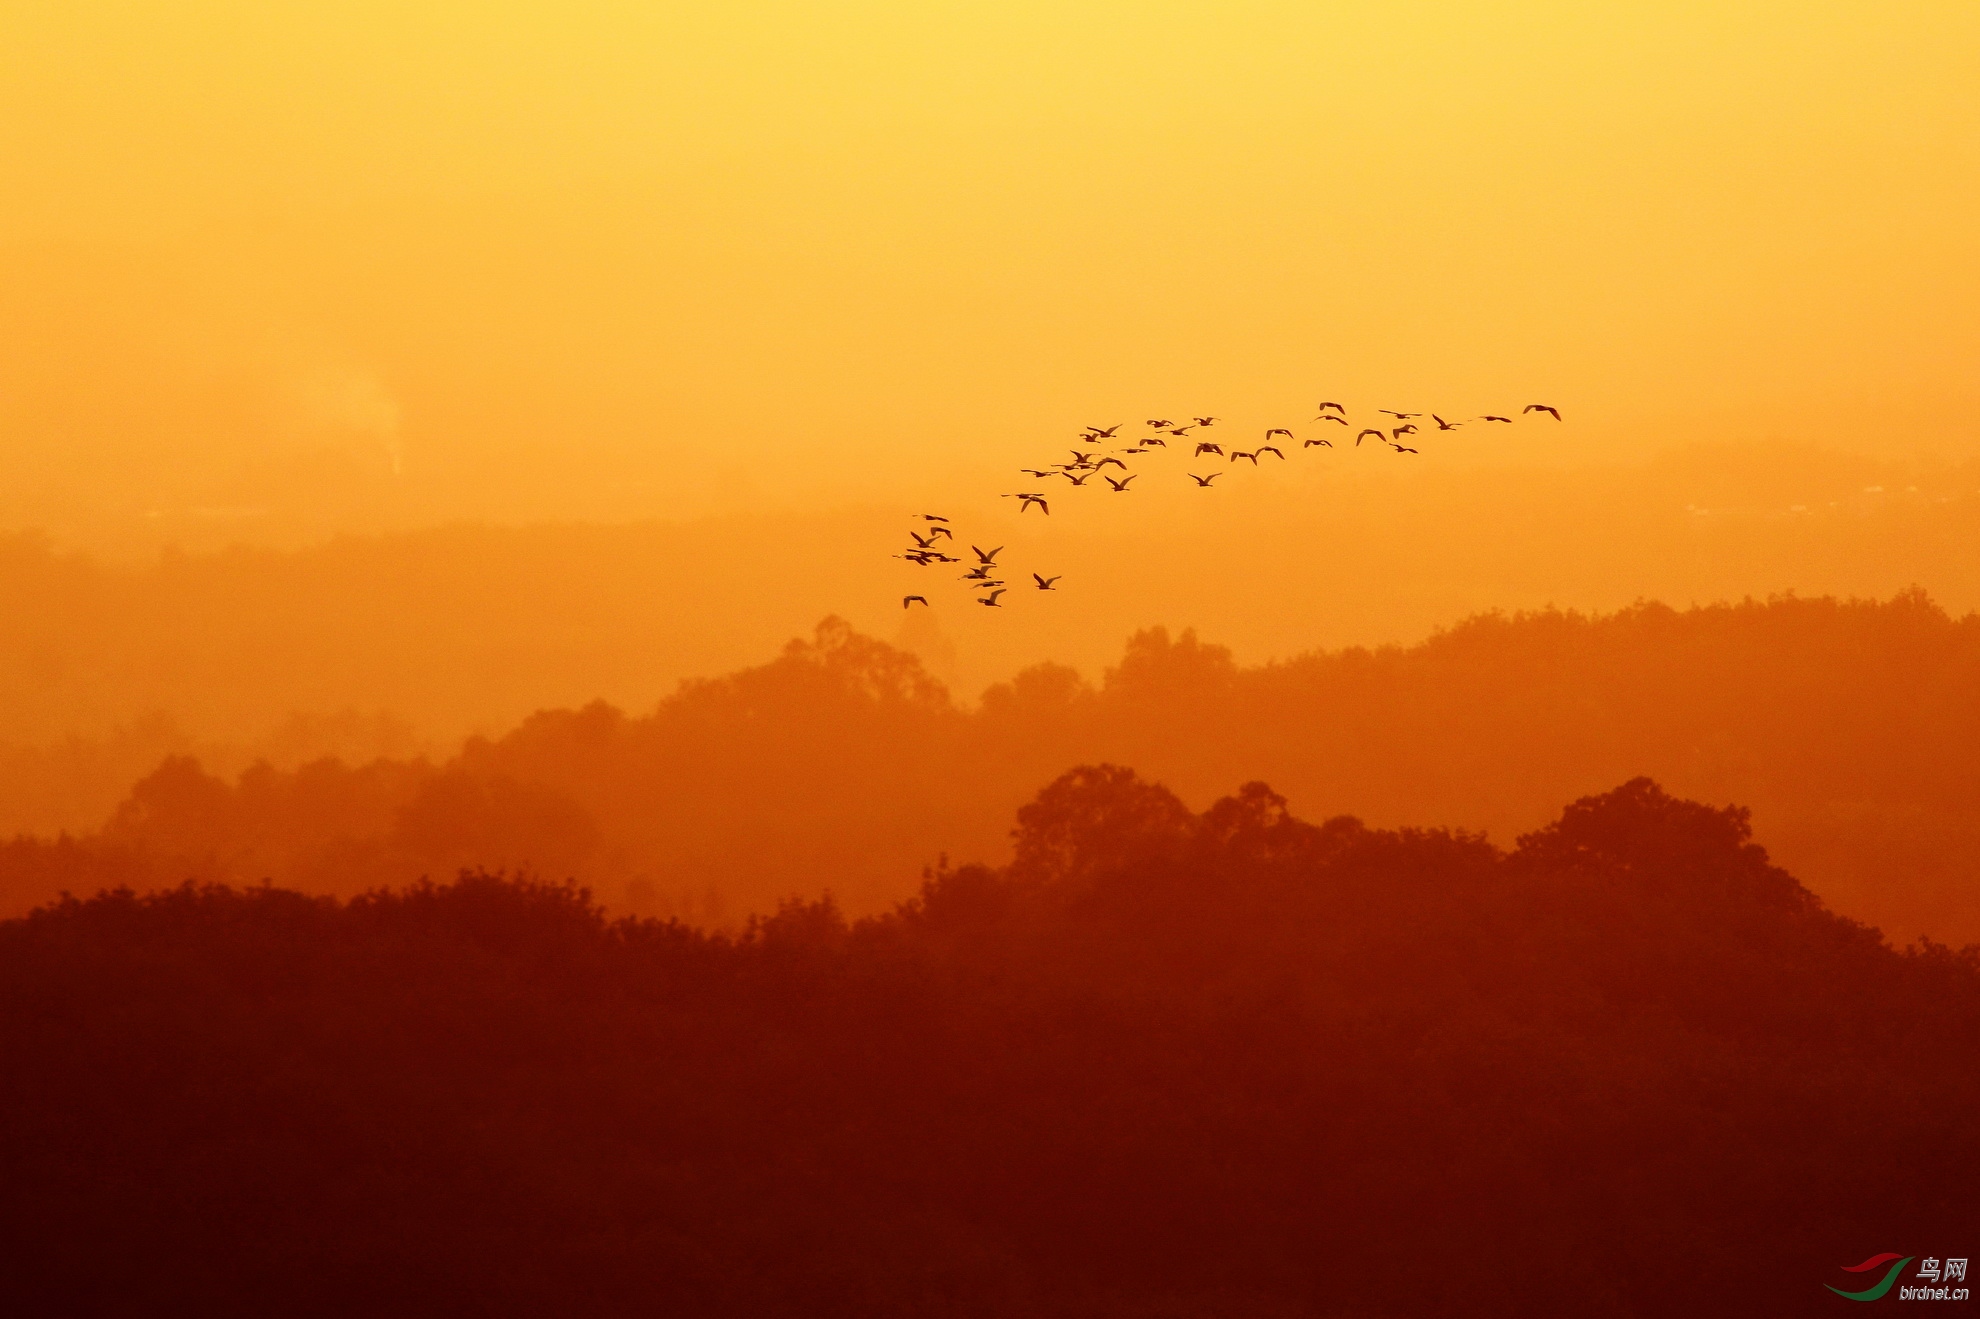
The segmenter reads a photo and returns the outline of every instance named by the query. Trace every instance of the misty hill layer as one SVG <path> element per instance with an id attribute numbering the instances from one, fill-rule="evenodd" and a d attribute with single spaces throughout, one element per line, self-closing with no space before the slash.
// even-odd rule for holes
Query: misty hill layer
<path id="1" fill-rule="evenodd" d="M 200 742 L 246 743 L 298 714 L 386 711 L 438 740 L 509 726 L 533 710 L 601 699 L 643 710 L 684 677 L 736 670 L 831 613 L 875 634 L 895 628 L 902 591 L 949 586 L 887 556 L 905 544 L 895 495 L 864 508 L 796 508 L 673 523 L 465 525 L 336 537 L 316 522 L 326 483 L 314 472 L 299 483 L 303 506 L 267 518 L 173 526 L 165 542 L 207 547 L 126 564 L 59 551 L 37 535 L 0 534 L 0 745 L 42 745 L 162 715 Z M 1475 435 L 1451 454 L 1462 466 L 1337 465 L 1318 456 L 1252 480 L 1235 472 L 1207 502 L 1190 489 L 1140 485 L 1131 499 L 1100 496 L 1050 519 L 1021 519 L 992 494 L 1035 446 L 999 440 L 976 478 L 921 495 L 1030 566 L 1067 575 L 1064 596 L 1026 600 L 1022 611 L 946 610 L 942 624 L 956 644 L 956 666 L 938 675 L 970 694 L 1044 657 L 1098 672 L 1130 632 L 1154 622 L 1188 623 L 1247 656 L 1285 656 L 1375 639 L 1415 638 L 1480 610 L 1556 606 L 1608 611 L 1647 597 L 1681 604 L 1782 593 L 1880 597 L 1918 583 L 1957 611 L 1980 606 L 1979 464 L 1904 464 L 1797 444 L 1722 446 L 1677 451 L 1640 463 L 1591 462 L 1586 468 L 1480 467 L 1495 441 Z M 672 509 L 676 500 L 656 489 L 650 507 Z"/>
<path id="2" fill-rule="evenodd" d="M 1837 1268 L 1889 1243 L 1935 1243 L 1967 1220 L 1980 1146 L 1969 1108 L 1980 1068 L 1980 958 L 1927 944 L 1902 955 L 1823 906 L 1749 840 L 1745 813 L 1674 800 L 1645 779 L 1579 802 L 1506 853 L 1464 833 L 1302 823 L 1261 783 L 1194 814 L 1166 790 L 1104 765 L 1064 775 L 1021 811 L 1011 865 L 943 869 L 895 911 L 849 924 L 831 904 L 793 904 L 733 937 L 603 914 L 577 890 L 480 876 L 341 902 L 274 889 L 191 888 L 70 901 L 0 926 L 1 1228 L 10 1249 L 0 1293 L 33 1313 L 749 1315 L 1738 1315 L 1811 1313 Z"/>
<path id="3" fill-rule="evenodd" d="M 829 888 L 851 912 L 877 912 L 906 895 L 913 876 L 945 850 L 998 859 L 1007 845 L 1005 823 L 1031 786 L 1082 760 L 1140 764 L 1198 804 L 1227 783 L 1265 774 L 1310 814 L 1349 811 L 1385 826 L 1440 819 L 1505 838 L 1540 825 L 1556 802 L 1644 773 L 1698 799 L 1749 802 L 1778 854 L 1833 906 L 1905 940 L 1923 934 L 1958 943 L 1980 938 L 1980 617 L 1953 619 L 1916 592 L 1883 603 L 1788 599 L 1681 611 L 1651 604 L 1596 618 L 1564 613 L 1477 617 L 1416 647 L 1324 653 L 1252 668 L 1189 633 L 1141 632 L 1097 685 L 1065 666 L 1036 665 L 964 709 L 912 657 L 833 620 L 768 664 L 689 684 L 643 717 L 603 704 L 537 714 L 500 739 L 474 741 L 450 761 L 321 762 L 224 781 L 179 757 L 140 782 L 102 834 L 62 847 L 23 839 L 0 851 L 0 884 L 16 912 L 67 889 L 88 893 L 92 850 L 108 848 L 162 884 L 193 877 L 346 893 L 476 865 L 582 878 L 618 909 L 735 923 L 791 894 Z"/>

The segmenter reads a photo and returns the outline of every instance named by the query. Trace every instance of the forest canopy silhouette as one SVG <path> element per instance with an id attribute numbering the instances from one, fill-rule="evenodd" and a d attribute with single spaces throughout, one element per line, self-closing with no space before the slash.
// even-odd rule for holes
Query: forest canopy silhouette
<path id="1" fill-rule="evenodd" d="M 1776 855 L 1833 908 L 1881 928 L 1894 940 L 1980 941 L 1980 616 L 1952 617 L 1914 591 L 1883 602 L 1785 598 L 1678 610 L 1648 602 L 1608 616 L 1557 612 L 1476 616 L 1415 646 L 1321 652 L 1250 667 L 1191 632 L 1140 631 L 1097 683 L 1062 665 L 1037 664 L 963 705 L 910 654 L 830 619 L 766 664 L 687 684 L 642 716 L 603 703 L 538 713 L 498 738 L 471 740 L 453 757 L 317 761 L 220 778 L 189 757 L 170 758 L 142 777 L 101 829 L 67 840 L 21 838 L 0 846 L 0 900 L 11 910 L 106 884 L 274 883 L 342 895 L 476 866 L 581 880 L 612 909 L 734 926 L 790 896 L 828 891 L 853 915 L 881 911 L 908 894 L 918 869 L 945 852 L 1001 860 L 1008 818 L 1034 788 L 1073 763 L 1128 763 L 1200 805 L 1233 782 L 1264 777 L 1308 814 L 1348 812 L 1382 825 L 1448 824 L 1507 838 L 1540 825 L 1560 802 L 1645 773 L 1687 797 L 1749 805 Z"/>
<path id="2" fill-rule="evenodd" d="M 794 901 L 728 935 L 652 919 L 609 919 L 581 888 L 481 873 L 348 899 L 209 884 L 68 899 L 0 925 L 0 1107 L 10 1170 L 1 1199 L 10 1295 L 44 1313 L 186 1311 L 221 1314 L 1152 1315 L 1530 1314 L 1570 1297 L 1578 1315 L 1803 1313 L 1816 1276 L 1886 1240 L 1922 1240 L 1961 1220 L 1980 1152 L 1969 1103 L 1980 1076 L 1980 951 L 1922 942 L 1901 953 L 1823 905 L 1752 842 L 1746 812 L 1677 799 L 1642 777 L 1577 802 L 1505 851 L 1461 830 L 1375 830 L 1348 816 L 1308 824 L 1258 781 L 1194 814 L 1170 790 L 1111 764 L 1064 773 L 1019 810 L 1010 863 L 932 869 L 914 898 L 857 921 L 829 901 Z"/>

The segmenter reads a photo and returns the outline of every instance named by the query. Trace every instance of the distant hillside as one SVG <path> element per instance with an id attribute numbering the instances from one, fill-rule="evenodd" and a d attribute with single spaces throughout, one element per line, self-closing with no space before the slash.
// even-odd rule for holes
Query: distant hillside
<path id="1" fill-rule="evenodd" d="M 1686 451 L 1645 462 L 1560 469 L 1483 466 L 1488 443 L 1470 438 L 1424 468 L 1333 461 L 1319 448 L 1278 470 L 1230 472 L 1212 495 L 1171 472 L 1126 496 L 1071 490 L 1050 516 L 1017 516 L 995 482 L 927 494 L 977 544 L 1002 547 L 1019 587 L 998 611 L 978 609 L 942 569 L 919 570 L 897 560 L 909 506 L 806 508 L 670 523 L 453 526 L 340 537 L 298 548 L 212 548 L 121 564 L 63 552 L 32 536 L 0 537 L 0 746 L 43 747 L 162 717 L 200 744 L 248 744 L 295 717 L 383 711 L 437 744 L 508 728 L 534 711 L 602 700 L 645 713 L 682 679 L 735 671 L 829 615 L 888 640 L 902 627 L 901 595 L 928 592 L 937 606 L 903 638 L 961 698 L 1045 659 L 1097 676 L 1127 635 L 1155 624 L 1195 627 L 1249 663 L 1353 645 L 1414 641 L 1473 613 L 1550 608 L 1610 612 L 1646 598 L 1684 605 L 1787 593 L 1885 598 L 1915 584 L 1956 613 L 1980 607 L 1980 467 L 1889 462 L 1783 444 Z M 1065 575 L 1058 593 L 1030 591 L 1028 570 Z"/>
<path id="2" fill-rule="evenodd" d="M 1788 599 L 1678 611 L 1650 603 L 1600 617 L 1553 612 L 1474 618 L 1415 647 L 1325 652 L 1250 668 L 1190 633 L 1140 632 L 1097 684 L 1064 666 L 1036 665 L 960 708 L 914 657 L 832 620 L 767 664 L 685 685 L 645 716 L 601 704 L 542 712 L 439 763 L 411 759 L 256 768 L 225 781 L 180 756 L 138 783 L 105 828 L 62 859 L 25 840 L 0 859 L 0 890 L 14 911 L 55 894 L 94 846 L 145 857 L 161 876 L 276 883 L 345 894 L 468 866 L 519 867 L 590 883 L 613 908 L 733 924 L 790 896 L 830 889 L 850 911 L 871 913 L 900 899 L 941 852 L 1001 858 L 1007 820 L 1031 786 L 1072 764 L 1100 759 L 1143 766 L 1198 804 L 1230 780 L 1267 776 L 1306 814 L 1351 813 L 1385 827 L 1440 821 L 1506 838 L 1542 824 L 1554 802 L 1644 773 L 1695 799 L 1748 805 L 1772 852 L 1834 907 L 1899 939 L 1980 940 L 1980 617 L 1952 618 L 1916 592 L 1879 603 Z"/>

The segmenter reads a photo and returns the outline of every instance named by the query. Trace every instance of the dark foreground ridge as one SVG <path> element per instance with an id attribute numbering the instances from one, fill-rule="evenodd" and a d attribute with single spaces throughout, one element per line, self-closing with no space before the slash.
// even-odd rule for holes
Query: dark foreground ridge
<path id="1" fill-rule="evenodd" d="M 607 921 L 580 890 L 484 875 L 341 902 L 274 889 L 196 888 L 69 900 L 0 926 L 0 1116 L 6 1309 L 35 1314 L 872 1316 L 1619 1315 L 1815 1313 L 1838 1266 L 1886 1249 L 1946 1249 L 1970 1213 L 1980 1155 L 1980 949 L 1899 951 L 1824 908 L 1748 840 L 1744 814 L 1672 799 L 1646 779 L 1580 802 L 1508 853 L 1461 834 L 1300 823 L 1259 783 L 1193 816 L 1167 790 L 1103 766 L 1064 775 L 1021 812 L 1011 867 L 942 869 L 898 911 L 848 925 L 829 902 L 793 904 L 734 938 L 655 921 Z"/>

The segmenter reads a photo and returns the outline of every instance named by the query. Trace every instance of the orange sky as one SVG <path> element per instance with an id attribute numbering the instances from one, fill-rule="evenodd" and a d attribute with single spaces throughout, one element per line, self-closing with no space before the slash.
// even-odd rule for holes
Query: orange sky
<path id="1" fill-rule="evenodd" d="M 667 518 L 806 504 L 961 498 L 1082 423 L 1207 410 L 1253 424 L 1304 421 L 1315 398 L 1472 412 L 1548 398 L 1574 422 L 1448 444 L 1425 464 L 1631 458 L 1683 442 L 1793 439 L 1894 456 L 1978 451 L 1980 14 L 1971 4 L 959 4 L 297 3 L 141 2 L 0 5 L 0 523 L 109 543 L 116 528 L 217 519 L 251 539 L 284 539 L 284 526 L 402 526 L 458 518 Z"/>

